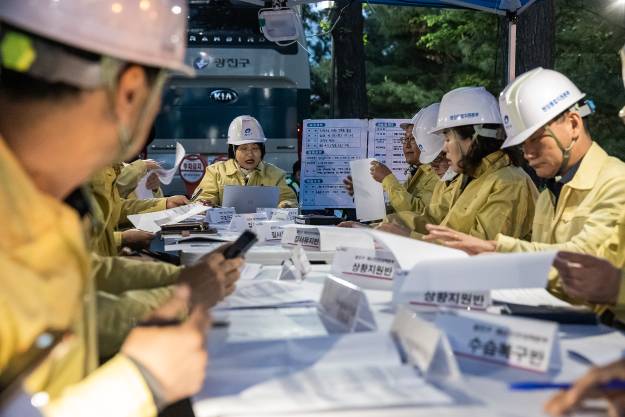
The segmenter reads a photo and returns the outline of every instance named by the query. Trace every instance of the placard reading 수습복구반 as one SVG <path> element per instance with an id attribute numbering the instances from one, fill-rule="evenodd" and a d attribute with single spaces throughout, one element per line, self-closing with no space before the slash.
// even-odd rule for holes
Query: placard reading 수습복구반
<path id="1" fill-rule="evenodd" d="M 342 180 L 350 174 L 350 161 L 365 158 L 367 154 L 368 121 L 356 119 L 333 119 L 331 120 L 305 120 L 303 130 L 300 205 L 302 209 L 347 208 L 354 208 L 353 199 L 347 194 Z"/>
<path id="2" fill-rule="evenodd" d="M 407 176 L 408 165 L 405 160 L 403 152 L 402 139 L 404 136 L 404 131 L 400 126 L 401 123 L 409 122 L 409 119 L 374 119 L 369 120 L 368 133 L 368 157 L 373 158 L 387 166 L 400 181 L 404 181 Z"/>

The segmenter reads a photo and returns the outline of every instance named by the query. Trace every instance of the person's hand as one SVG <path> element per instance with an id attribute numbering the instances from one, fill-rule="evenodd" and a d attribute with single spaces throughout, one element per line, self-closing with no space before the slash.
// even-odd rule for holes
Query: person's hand
<path id="1" fill-rule="evenodd" d="M 226 260 L 223 255 L 223 250 L 229 245 L 225 245 L 216 250 L 203 256 L 195 264 L 185 267 L 182 271 L 178 282 L 189 284 L 192 290 L 192 300 L 193 304 L 202 304 L 208 307 L 212 307 L 229 295 L 236 289 L 236 283 L 240 276 L 240 269 L 244 262 L 242 258 L 237 258 Z"/>
<path id="2" fill-rule="evenodd" d="M 337 225 L 337 227 L 348 228 L 368 228 L 369 226 L 363 223 L 362 223 L 355 221 L 343 221 Z"/>
<path id="3" fill-rule="evenodd" d="M 146 249 L 149 248 L 151 241 L 155 238 L 155 234 L 148 232 L 136 229 L 128 229 L 130 230 L 123 231 L 121 235 L 122 237 L 122 245 L 130 248 L 134 250 Z"/>
<path id="4" fill-rule="evenodd" d="M 403 226 L 393 223 L 383 223 L 376 227 L 376 230 L 378 230 L 406 237 L 409 237 L 411 233 L 411 230 Z"/>
<path id="5" fill-rule="evenodd" d="M 160 186 L 160 180 L 157 174 L 155 173 L 151 173 L 148 177 L 146 181 L 146 188 L 149 190 L 155 190 L 159 188 Z"/>
<path id="6" fill-rule="evenodd" d="M 558 271 L 565 291 L 571 297 L 582 299 L 595 304 L 614 304 L 617 302 L 621 280 L 621 271 L 612 265 L 609 261 L 589 255 L 567 252 L 558 252 L 554 260 L 553 265 Z"/>
<path id="7" fill-rule="evenodd" d="M 188 204 L 189 202 L 188 198 L 186 196 L 180 195 L 174 195 L 176 196 L 167 197 L 166 202 L 166 208 L 169 209 Z"/>
<path id="8" fill-rule="evenodd" d="M 354 193 L 353 186 L 353 180 L 351 175 L 348 175 L 347 177 L 343 179 L 343 183 L 346 190 L 349 195 L 353 197 Z"/>
<path id="9" fill-rule="evenodd" d="M 157 381 L 161 390 L 157 393 L 162 396 L 161 400 L 169 404 L 196 394 L 200 389 L 203 383 L 208 362 L 208 355 L 204 346 L 205 335 L 210 325 L 210 320 L 206 309 L 198 307 L 192 311 L 187 320 L 178 325 L 154 326 L 143 326 L 135 327 L 129 334 L 121 348 L 121 353 L 141 364 Z M 154 322 L 175 320 L 187 311 L 190 294 L 189 288 L 185 286 L 178 286 L 172 299 L 147 318 L 146 322 Z"/>
<path id="10" fill-rule="evenodd" d="M 147 159 L 143 161 L 146 163 L 146 169 L 147 171 L 160 169 L 161 167 L 160 163 L 152 159 Z"/>
<path id="11" fill-rule="evenodd" d="M 209 207 L 213 207 L 213 203 L 209 200 L 205 199 L 198 199 L 195 201 L 205 206 Z"/>
<path id="12" fill-rule="evenodd" d="M 372 161 L 370 170 L 371 174 L 375 181 L 381 183 L 388 175 L 392 175 L 392 171 L 385 165 L 377 161 Z"/>
<path id="13" fill-rule="evenodd" d="M 458 232 L 448 227 L 436 225 L 428 224 L 426 228 L 430 234 L 424 236 L 424 240 L 427 241 L 437 243 L 453 248 L 462 250 L 471 255 L 476 255 L 481 253 L 494 252 L 496 251 L 496 242 L 480 239 L 464 233 Z"/>
<path id="14" fill-rule="evenodd" d="M 577 381 L 569 390 L 560 392 L 551 398 L 545 405 L 545 411 L 552 416 L 562 416 L 572 411 L 580 406 L 586 399 L 597 398 L 605 398 L 608 402 L 608 415 L 611 417 L 620 417 L 625 416 L 625 390 L 615 390 L 601 389 L 600 385 L 606 384 L 614 380 L 625 380 L 625 360 L 620 360 L 607 366 L 593 369 Z"/>

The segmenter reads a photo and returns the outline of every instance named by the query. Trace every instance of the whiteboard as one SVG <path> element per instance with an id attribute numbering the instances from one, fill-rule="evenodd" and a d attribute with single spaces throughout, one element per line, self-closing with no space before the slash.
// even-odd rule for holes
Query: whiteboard
<path id="1" fill-rule="evenodd" d="M 399 124 L 410 122 L 410 119 L 370 119 L 368 129 L 368 153 L 367 157 L 373 158 L 389 167 L 398 180 L 403 183 L 407 178 L 407 172 L 409 165 L 405 162 L 405 158 L 401 141 L 404 136 L 404 131 Z"/>
<path id="2" fill-rule="evenodd" d="M 302 156 L 300 192 L 300 207 L 305 210 L 332 208 L 353 208 L 354 204 L 343 185 L 343 179 L 350 174 L 349 161 L 367 158 L 368 121 L 359 119 L 338 119 L 316 120 L 304 120 L 302 143 Z"/>

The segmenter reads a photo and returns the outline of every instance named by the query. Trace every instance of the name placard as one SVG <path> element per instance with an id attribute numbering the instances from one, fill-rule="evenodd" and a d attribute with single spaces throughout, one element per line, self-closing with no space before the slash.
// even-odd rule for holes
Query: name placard
<path id="1" fill-rule="evenodd" d="M 337 249 L 337 253 L 334 257 L 331 272 L 333 275 L 337 276 L 364 288 L 371 289 L 391 290 L 393 283 L 393 275 L 398 267 L 392 254 L 387 251 L 380 251 L 356 248 L 347 248 L 343 247 Z"/>
<path id="2" fill-rule="evenodd" d="M 320 311 L 324 317 L 329 319 L 339 327 L 349 332 L 369 331 L 376 330 L 377 326 L 369 305 L 366 295 L 362 289 L 342 279 L 330 275 L 325 281 L 320 300 Z"/>
<path id="3" fill-rule="evenodd" d="M 243 214 L 235 214 L 232 218 L 229 226 L 229 230 L 238 232 L 242 232 L 247 229 L 253 230 L 255 226 L 258 222 L 267 221 L 267 217 L 265 213 L 247 213 Z"/>
<path id="4" fill-rule="evenodd" d="M 220 225 L 229 224 L 233 217 L 236 213 L 234 207 L 223 207 L 221 208 L 209 208 L 206 214 L 205 221 L 210 224 L 218 224 Z"/>
<path id="5" fill-rule="evenodd" d="M 455 379 L 460 378 L 461 373 L 450 344 L 445 334 L 432 323 L 422 319 L 407 307 L 403 306 L 399 308 L 392 325 L 392 331 L 399 341 L 408 362 L 418 367 L 424 375 Z"/>
<path id="6" fill-rule="evenodd" d="M 307 249 L 320 250 L 320 234 L 318 229 L 314 228 L 299 228 L 291 227 L 286 229 L 285 227 L 281 243 L 290 246 L 301 246 Z"/>
<path id="7" fill-rule="evenodd" d="M 532 371 L 546 372 L 550 369 L 559 369 L 561 365 L 560 349 L 557 323 L 544 321 L 458 310 L 437 313 L 435 324 L 445 331 L 456 354 L 472 358 Z"/>

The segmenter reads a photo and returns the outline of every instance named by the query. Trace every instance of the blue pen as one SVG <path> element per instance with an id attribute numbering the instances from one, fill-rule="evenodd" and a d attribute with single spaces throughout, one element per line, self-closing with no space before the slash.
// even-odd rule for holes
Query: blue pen
<path id="1" fill-rule="evenodd" d="M 510 383 L 508 387 L 512 390 L 520 390 L 524 391 L 535 390 L 540 390 L 557 389 L 562 390 L 569 389 L 574 385 L 571 383 L 559 383 L 541 382 L 527 381 L 525 382 Z M 614 380 L 606 384 L 603 384 L 599 387 L 602 389 L 616 389 L 625 390 L 625 381 L 621 380 Z"/>

